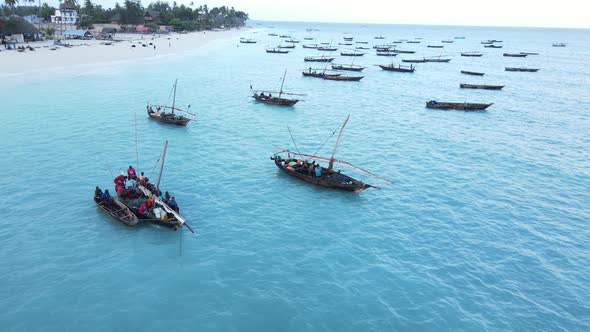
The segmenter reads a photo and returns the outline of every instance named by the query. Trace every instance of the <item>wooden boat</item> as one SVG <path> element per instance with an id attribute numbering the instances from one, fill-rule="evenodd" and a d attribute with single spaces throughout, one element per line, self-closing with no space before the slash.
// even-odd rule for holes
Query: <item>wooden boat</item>
<path id="1" fill-rule="evenodd" d="M 509 67 L 505 67 L 505 71 L 523 72 L 536 72 L 540 70 L 541 69 L 529 68 L 523 68 Z"/>
<path id="2" fill-rule="evenodd" d="M 486 73 L 479 72 L 476 72 L 470 71 L 461 70 L 461 73 L 464 74 L 471 75 L 482 76 Z"/>
<path id="3" fill-rule="evenodd" d="M 278 36 L 278 34 L 274 33 L 269 33 L 268 36 Z"/>
<path id="4" fill-rule="evenodd" d="M 371 49 L 369 47 L 365 47 L 359 46 L 360 47 L 355 47 L 355 49 L 360 50 L 367 50 Z"/>
<path id="5" fill-rule="evenodd" d="M 338 43 L 338 45 L 349 46 L 354 45 L 351 43 Z"/>
<path id="6" fill-rule="evenodd" d="M 293 45 L 281 45 L 277 46 L 277 48 L 282 49 L 294 49 L 296 46 L 292 44 Z"/>
<path id="7" fill-rule="evenodd" d="M 311 37 L 304 37 L 304 40 L 312 40 L 315 38 Z"/>
<path id="8" fill-rule="evenodd" d="M 566 44 L 564 43 L 555 43 L 551 45 L 554 47 L 566 47 Z"/>
<path id="9" fill-rule="evenodd" d="M 285 42 L 294 43 L 300 43 L 300 42 L 299 40 L 289 39 L 287 40 L 285 40 Z"/>
<path id="10" fill-rule="evenodd" d="M 395 49 L 390 49 L 389 51 L 397 53 L 406 54 L 412 54 L 416 53 L 416 51 L 410 50 L 401 50 L 394 48 Z"/>
<path id="11" fill-rule="evenodd" d="M 414 65 L 410 65 L 410 67 L 398 65 L 391 64 L 389 65 L 376 65 L 378 66 L 382 69 L 387 71 L 404 72 L 415 72 L 415 67 L 412 66 Z"/>
<path id="12" fill-rule="evenodd" d="M 353 37 L 343 37 L 343 40 L 346 41 L 352 41 L 353 39 Z"/>
<path id="13" fill-rule="evenodd" d="M 325 69 L 315 69 L 309 68 L 308 70 L 304 70 L 302 73 L 303 76 L 310 77 L 323 78 L 327 76 L 339 76 L 342 74 L 338 73 L 327 73 Z"/>
<path id="14" fill-rule="evenodd" d="M 479 57 L 483 56 L 483 53 L 475 52 L 461 52 L 461 56 L 468 57 Z"/>
<path id="15" fill-rule="evenodd" d="M 262 90 L 252 90 L 252 86 L 250 86 L 253 94 L 252 97 L 257 101 L 265 104 L 281 106 L 293 106 L 300 100 L 296 99 L 282 98 L 283 95 L 289 95 L 302 96 L 302 94 L 285 93 L 283 90 L 284 82 L 286 75 L 287 70 L 285 70 L 281 83 L 280 89 L 277 97 L 273 97 L 271 93 L 278 93 L 272 91 Z"/>
<path id="16" fill-rule="evenodd" d="M 503 56 L 508 57 L 525 57 L 529 54 L 519 53 L 503 53 Z"/>
<path id="17" fill-rule="evenodd" d="M 302 46 L 303 48 L 312 49 L 317 49 L 320 47 L 316 44 L 303 44 Z"/>
<path id="18" fill-rule="evenodd" d="M 171 124 L 182 126 L 186 126 L 195 116 L 195 115 L 187 111 L 182 110 L 176 107 L 175 106 L 175 100 L 177 84 L 177 80 L 176 80 L 173 87 L 173 99 L 172 106 L 149 104 L 146 107 L 147 111 L 147 115 L 152 119 L 158 121 L 162 123 Z M 156 111 L 153 111 L 155 107 Z M 170 109 L 170 112 L 166 111 Z M 181 113 L 185 115 L 177 114 Z M 190 104 L 188 107 L 190 108 Z"/>
<path id="19" fill-rule="evenodd" d="M 455 36 L 454 39 L 465 39 L 465 37 L 463 36 Z"/>
<path id="20" fill-rule="evenodd" d="M 494 44 L 490 41 L 482 41 L 481 44 L 485 45 L 489 45 Z"/>
<path id="21" fill-rule="evenodd" d="M 433 48 L 442 48 L 445 46 L 441 45 L 429 45 L 426 47 Z"/>
<path id="22" fill-rule="evenodd" d="M 319 44 L 324 45 L 329 45 L 332 43 L 328 42 L 322 42 Z"/>
<path id="23" fill-rule="evenodd" d="M 418 44 L 422 42 L 420 41 L 415 41 L 417 40 L 413 41 L 409 40 L 411 41 L 406 41 L 406 43 L 413 43 Z"/>
<path id="24" fill-rule="evenodd" d="M 322 78 L 326 80 L 345 81 L 359 81 L 365 76 L 345 76 L 339 75 L 341 76 L 325 76 Z"/>
<path id="25" fill-rule="evenodd" d="M 119 196 L 120 201 L 136 215 L 138 219 L 163 226 L 176 230 L 180 229 L 182 226 L 186 226 L 190 231 L 195 233 L 178 211 L 173 209 L 156 194 L 162 192 L 159 187 L 165 161 L 168 142 L 166 140 L 161 158 L 161 164 L 158 179 L 155 185 L 150 185 L 150 189 L 143 185 L 137 182 L 134 187 L 134 194 L 126 196 Z M 146 209 L 143 214 L 139 212 L 139 207 L 146 202 L 150 197 L 153 202 L 152 208 Z"/>
<path id="26" fill-rule="evenodd" d="M 520 52 L 520 54 L 533 55 L 539 55 L 539 53 L 537 52 Z"/>
<path id="27" fill-rule="evenodd" d="M 266 53 L 270 53 L 285 54 L 289 53 L 289 51 L 287 50 L 283 50 L 275 48 L 271 48 L 273 49 L 266 49 Z"/>
<path id="28" fill-rule="evenodd" d="M 475 84 L 470 84 L 460 83 L 460 88 L 482 89 L 491 90 L 500 90 L 505 86 L 503 85 L 495 85 Z"/>
<path id="29" fill-rule="evenodd" d="M 278 37 L 283 38 L 291 38 L 291 36 L 289 35 L 281 35 Z"/>
<path id="30" fill-rule="evenodd" d="M 376 39 L 381 40 L 386 38 L 382 36 L 381 36 L 375 36 L 374 39 Z"/>
<path id="31" fill-rule="evenodd" d="M 444 102 L 430 101 L 426 103 L 426 107 L 432 109 L 440 109 L 447 110 L 451 109 L 468 111 L 485 110 L 494 103 L 487 104 L 479 103 L 462 103 Z"/>
<path id="32" fill-rule="evenodd" d="M 335 70 L 355 71 L 361 71 L 367 67 L 364 67 L 359 65 L 349 64 L 351 65 L 343 64 L 332 64 L 331 67 Z"/>
<path id="33" fill-rule="evenodd" d="M 450 58 L 432 57 L 426 57 L 424 58 L 425 62 L 450 62 L 451 59 Z"/>
<path id="34" fill-rule="evenodd" d="M 402 62 L 409 63 L 423 63 L 427 62 L 426 59 L 402 59 Z"/>
<path id="35" fill-rule="evenodd" d="M 356 52 L 340 52 L 340 55 L 343 56 L 363 56 L 366 54 L 363 52 L 358 52 L 354 51 Z"/>
<path id="36" fill-rule="evenodd" d="M 373 186 L 353 178 L 340 172 L 334 170 L 334 164 L 340 164 L 349 166 L 378 178 L 388 183 L 392 182 L 387 180 L 361 168 L 344 161 L 336 160 L 334 157 L 343 130 L 350 116 L 349 115 L 340 129 L 337 139 L 330 158 L 321 157 L 314 155 L 304 154 L 286 149 L 273 154 L 270 158 L 278 168 L 290 176 L 307 182 L 316 185 L 328 188 L 338 189 L 351 192 L 360 192 Z M 322 167 L 317 162 L 321 161 L 328 162 L 328 167 Z M 312 164 L 306 160 L 313 160 Z"/>
<path id="37" fill-rule="evenodd" d="M 390 47 L 381 47 L 377 48 L 373 48 L 378 52 L 389 52 L 393 49 Z"/>
<path id="38" fill-rule="evenodd" d="M 355 41 L 355 43 L 360 44 L 368 44 L 368 41 Z"/>
<path id="39" fill-rule="evenodd" d="M 332 57 L 316 56 L 310 56 L 304 58 L 304 61 L 309 62 L 330 62 L 334 60 L 336 58 Z"/>
<path id="40" fill-rule="evenodd" d="M 488 48 L 501 48 L 504 46 L 500 45 L 496 45 L 490 44 L 491 45 L 486 45 L 483 47 Z"/>
<path id="41" fill-rule="evenodd" d="M 454 40 L 443 40 L 440 42 L 445 43 L 454 43 Z"/>
<path id="42" fill-rule="evenodd" d="M 116 198 L 112 197 L 110 202 L 106 203 L 101 201 L 101 197 L 94 197 L 94 201 L 99 208 L 108 215 L 126 225 L 130 226 L 134 226 L 140 221 L 137 217 L 127 206 L 122 203 Z"/>
<path id="43" fill-rule="evenodd" d="M 317 50 L 320 51 L 337 51 L 338 48 L 336 47 L 318 47 Z"/>
<path id="44" fill-rule="evenodd" d="M 392 43 L 396 44 L 400 44 L 404 42 L 401 40 L 395 40 L 397 41 L 392 41 Z"/>
<path id="45" fill-rule="evenodd" d="M 376 54 L 378 56 L 386 56 L 390 57 L 392 56 L 396 56 L 399 54 L 392 51 L 377 51 Z"/>
<path id="46" fill-rule="evenodd" d="M 240 43 L 248 44 L 252 44 L 257 43 L 257 41 L 253 39 L 240 39 Z"/>

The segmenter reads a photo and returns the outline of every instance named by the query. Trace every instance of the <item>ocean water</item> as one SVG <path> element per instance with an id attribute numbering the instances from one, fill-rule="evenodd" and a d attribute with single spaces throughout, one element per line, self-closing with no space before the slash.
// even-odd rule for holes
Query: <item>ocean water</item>
<path id="1" fill-rule="evenodd" d="M 181 56 L 133 62 L 46 71 L 31 77 L 12 77 L 1 80 L 0 165 L 1 211 L 0 246 L 0 326 L 2 331 L 193 331 L 588 331 L 590 327 L 590 97 L 590 32 L 584 30 L 330 24 L 262 22 L 240 36 L 259 39 L 257 44 L 238 44 L 238 37 L 220 40 Z M 112 189 L 112 176 L 131 164 L 155 180 L 158 161 L 165 139 L 170 142 L 161 186 L 172 193 L 197 235 L 148 225 L 129 228 L 105 216 L 91 201 L 95 185 Z M 373 46 L 377 34 L 393 39 L 424 38 L 421 44 L 400 44 L 400 48 L 417 50 L 415 55 L 400 55 L 395 59 L 443 55 L 453 58 L 449 63 L 417 64 L 415 74 L 385 72 L 373 65 L 393 61 L 370 53 L 353 61 L 366 66 L 361 82 L 334 82 L 302 77 L 303 57 L 319 53 L 301 48 L 305 35 L 338 44 L 346 33 Z M 335 156 L 392 180 L 391 186 L 346 167 L 342 171 L 382 188 L 350 193 L 316 187 L 282 174 L 268 158 L 281 147 L 295 148 L 286 128 L 290 128 L 300 150 L 330 155 L 338 126 L 351 114 Z M 174 79 L 178 79 L 177 106 L 191 105 L 198 118 L 186 128 L 167 127 L 149 120 L 144 113 L 146 102 L 168 102 Z M 249 87 L 277 90 L 286 69 L 285 91 L 306 94 L 293 109 L 253 103 Z M 487 112 L 435 111 L 423 107 L 431 99 L 442 101 L 494 102 Z M 266 54 L 263 49 L 279 44 L 268 32 L 288 33 L 302 41 L 289 55 Z M 502 91 L 459 89 L 459 83 L 506 84 Z M 504 72 L 505 65 L 541 68 L 537 73 Z M 440 50 L 425 47 L 456 36 L 466 36 Z M 503 39 L 503 49 L 482 48 L 480 40 Z M 523 59 L 502 57 L 503 52 L 540 52 Z M 482 58 L 459 57 L 461 50 L 485 52 Z M 460 75 L 461 69 L 487 72 L 483 78 Z M 553 42 L 567 42 L 566 48 L 552 48 Z M 334 62 L 349 63 L 353 59 L 340 57 Z"/>

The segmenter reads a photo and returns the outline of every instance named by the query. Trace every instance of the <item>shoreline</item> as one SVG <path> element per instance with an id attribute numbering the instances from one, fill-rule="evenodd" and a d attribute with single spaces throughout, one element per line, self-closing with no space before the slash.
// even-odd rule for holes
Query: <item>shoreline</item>
<path id="1" fill-rule="evenodd" d="M 13 50 L 0 49 L 0 78 L 9 78 L 41 73 L 48 71 L 62 70 L 69 71 L 75 67 L 77 72 L 84 72 L 87 65 L 102 65 L 112 63 L 124 63 L 130 61 L 164 58 L 182 54 L 204 46 L 214 41 L 232 37 L 241 33 L 248 28 L 240 28 L 231 30 L 217 31 L 202 31 L 183 34 L 173 33 L 162 35 L 119 34 L 115 37 L 119 40 L 109 45 L 104 44 L 110 40 L 78 40 L 74 39 L 62 40 L 62 43 L 69 43 L 72 47 L 58 46 L 56 50 L 51 50 L 54 46 L 52 41 L 33 42 L 26 44 L 19 44 L 27 47 L 34 47 L 34 52 L 27 49 L 24 53 Z M 140 43 L 147 44 L 144 48 Z"/>

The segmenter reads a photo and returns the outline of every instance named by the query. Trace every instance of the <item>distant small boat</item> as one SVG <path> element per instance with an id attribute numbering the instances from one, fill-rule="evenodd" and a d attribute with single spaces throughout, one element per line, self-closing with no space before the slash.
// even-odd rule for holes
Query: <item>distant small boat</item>
<path id="1" fill-rule="evenodd" d="M 282 54 L 286 54 L 290 52 L 287 50 L 283 50 L 275 48 L 271 48 L 273 49 L 266 49 L 266 53 L 271 53 Z"/>
<path id="2" fill-rule="evenodd" d="M 465 37 L 463 36 L 455 36 L 454 39 L 465 39 Z"/>
<path id="3" fill-rule="evenodd" d="M 503 53 L 503 56 L 508 57 L 525 57 L 529 54 L 519 53 Z"/>
<path id="4" fill-rule="evenodd" d="M 555 43 L 551 45 L 554 47 L 566 47 L 566 44 L 564 43 Z"/>
<path id="5" fill-rule="evenodd" d="M 285 40 L 285 42 L 296 43 L 300 43 L 300 42 L 299 40 L 291 39 L 287 39 L 289 40 Z"/>
<path id="6" fill-rule="evenodd" d="M 396 45 L 389 44 L 391 45 L 386 44 L 383 44 L 379 45 L 374 45 L 373 48 L 378 50 L 381 49 L 388 49 L 396 47 Z"/>
<path id="7" fill-rule="evenodd" d="M 309 62 L 330 62 L 334 60 L 336 58 L 332 57 L 316 56 L 309 56 L 311 57 L 306 57 L 305 56 L 304 61 Z"/>
<path id="8" fill-rule="evenodd" d="M 386 38 L 382 36 L 377 36 L 373 38 L 376 39 L 381 40 Z"/>
<path id="9" fill-rule="evenodd" d="M 369 50 L 370 48 L 369 47 L 365 47 L 359 46 L 360 47 L 355 47 L 355 49 L 362 50 Z"/>
<path id="10" fill-rule="evenodd" d="M 339 49 L 336 47 L 327 47 L 323 46 L 325 47 L 318 47 L 317 50 L 320 51 L 336 51 Z"/>
<path id="11" fill-rule="evenodd" d="M 460 88 L 482 89 L 491 90 L 500 90 L 505 86 L 503 85 L 495 85 L 475 84 L 470 84 L 460 83 Z"/>
<path id="12" fill-rule="evenodd" d="M 252 93 L 253 93 L 252 97 L 257 101 L 265 104 L 281 106 L 292 106 L 296 104 L 299 100 L 295 99 L 282 98 L 282 95 L 287 95 L 304 96 L 301 94 L 285 93 L 283 90 L 284 82 L 286 75 L 286 69 L 282 79 L 280 89 L 278 93 L 278 97 L 273 97 L 272 94 L 277 92 L 266 91 L 264 90 L 253 90 L 251 85 Z"/>
<path id="13" fill-rule="evenodd" d="M 303 48 L 314 49 L 318 49 L 319 46 L 316 44 L 303 44 L 302 46 Z"/>
<path id="14" fill-rule="evenodd" d="M 409 50 L 401 50 L 394 48 L 395 49 L 390 49 L 389 51 L 397 53 L 406 54 L 413 54 L 417 51 Z"/>
<path id="15" fill-rule="evenodd" d="M 333 64 L 331 65 L 332 69 L 337 70 L 356 71 L 361 71 L 367 67 L 365 67 L 359 65 L 355 65 L 351 64 L 352 65 L 342 64 Z"/>
<path id="16" fill-rule="evenodd" d="M 274 33 L 269 33 L 268 36 L 278 36 L 278 34 Z"/>
<path id="17" fill-rule="evenodd" d="M 523 68 L 509 67 L 505 67 L 505 71 L 523 72 L 536 72 L 540 70 L 541 69 L 529 68 Z"/>
<path id="18" fill-rule="evenodd" d="M 368 44 L 368 41 L 357 41 L 354 43 L 361 44 Z"/>
<path id="19" fill-rule="evenodd" d="M 461 73 L 469 75 L 483 76 L 485 73 L 480 72 L 476 72 L 470 71 L 461 70 Z"/>
<path id="20" fill-rule="evenodd" d="M 296 46 L 292 44 L 293 45 L 281 45 L 277 46 L 278 48 L 283 49 L 294 49 Z"/>
<path id="21" fill-rule="evenodd" d="M 426 107 L 432 109 L 436 109 L 449 110 L 451 109 L 468 111 L 485 110 L 494 103 L 487 104 L 481 103 L 464 103 L 444 102 L 430 101 L 426 103 Z"/>
<path id="22" fill-rule="evenodd" d="M 420 41 L 406 41 L 406 43 L 414 43 L 418 44 L 422 42 Z"/>
<path id="23" fill-rule="evenodd" d="M 326 80 L 345 81 L 359 81 L 365 76 L 326 76 L 322 78 Z"/>
<path id="24" fill-rule="evenodd" d="M 454 40 L 443 40 L 440 42 L 445 43 L 454 43 Z"/>
<path id="25" fill-rule="evenodd" d="M 325 69 L 315 69 L 309 68 L 308 70 L 304 70 L 302 73 L 303 76 L 310 77 L 323 78 L 327 76 L 339 76 L 342 74 L 338 73 L 327 73 Z"/>
<path id="26" fill-rule="evenodd" d="M 490 41 L 482 41 L 481 44 L 485 45 L 489 45 L 494 44 Z"/>
<path id="27" fill-rule="evenodd" d="M 475 52 L 461 52 L 461 56 L 468 57 L 479 57 L 483 56 L 483 53 Z"/>
<path id="28" fill-rule="evenodd" d="M 423 63 L 428 62 L 424 59 L 402 59 L 402 62 L 409 63 Z"/>
<path id="29" fill-rule="evenodd" d="M 398 41 L 392 41 L 392 43 L 396 44 L 400 44 L 404 42 L 400 40 L 396 40 Z"/>
<path id="30" fill-rule="evenodd" d="M 304 40 L 312 40 L 315 38 L 311 37 L 304 37 Z"/>
<path id="31" fill-rule="evenodd" d="M 490 48 L 500 48 L 504 47 L 501 45 L 496 45 L 490 44 L 491 45 L 486 45 L 483 47 Z"/>
<path id="32" fill-rule="evenodd" d="M 376 65 L 378 66 L 382 69 L 387 71 L 404 72 L 415 72 L 415 66 L 414 68 L 411 64 L 409 67 L 405 66 L 391 64 L 389 65 Z"/>
<path id="33" fill-rule="evenodd" d="M 324 45 L 329 45 L 332 43 L 326 42 L 322 42 L 319 44 Z"/>
<path id="34" fill-rule="evenodd" d="M 452 60 L 449 58 L 441 58 L 440 56 L 438 57 L 426 57 L 424 58 L 425 62 L 449 62 Z"/>
<path id="35" fill-rule="evenodd" d="M 257 43 L 257 41 L 253 39 L 240 39 L 240 43 L 248 44 L 252 44 Z"/>
<path id="36" fill-rule="evenodd" d="M 340 52 L 340 55 L 343 56 L 363 56 L 367 53 L 362 52 L 358 52 L 354 51 L 356 52 Z"/>
<path id="37" fill-rule="evenodd" d="M 442 48 L 445 46 L 441 45 L 429 45 L 426 47 L 431 48 Z"/>
<path id="38" fill-rule="evenodd" d="M 338 43 L 338 45 L 349 46 L 354 45 L 351 43 Z"/>
<path id="39" fill-rule="evenodd" d="M 539 55 L 539 53 L 535 52 L 520 52 L 520 54 L 533 55 Z"/>
<path id="40" fill-rule="evenodd" d="M 378 56 L 389 56 L 389 57 L 393 56 L 397 56 L 399 54 L 392 51 L 377 51 L 376 54 Z"/>
<path id="41" fill-rule="evenodd" d="M 289 35 L 281 35 L 278 37 L 283 38 L 291 38 L 291 36 Z"/>
<path id="42" fill-rule="evenodd" d="M 353 39 L 353 37 L 343 37 L 343 40 L 346 41 L 352 41 Z"/>

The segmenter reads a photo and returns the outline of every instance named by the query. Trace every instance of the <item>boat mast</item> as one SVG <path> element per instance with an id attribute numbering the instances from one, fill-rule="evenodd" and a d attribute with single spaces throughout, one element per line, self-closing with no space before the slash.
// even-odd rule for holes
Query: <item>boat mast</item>
<path id="1" fill-rule="evenodd" d="M 350 116 L 350 114 L 349 114 L 346 119 L 341 128 L 334 147 L 332 154 L 330 158 L 328 169 L 327 169 L 329 173 L 332 170 L 334 161 L 334 157 L 339 141 L 344 128 L 348 121 Z"/>
<path id="2" fill-rule="evenodd" d="M 156 185 L 156 189 L 159 193 L 159 186 L 163 170 L 164 166 L 165 159 L 168 142 L 166 139 L 164 146 L 162 157 L 162 161 L 160 170 L 157 181 Z"/>
<path id="3" fill-rule="evenodd" d="M 175 81 L 174 88 L 173 99 L 172 108 L 172 112 L 174 115 L 175 103 L 176 88 L 177 86 L 177 79 Z"/>
<path id="4" fill-rule="evenodd" d="M 279 97 L 280 99 L 283 92 L 283 88 L 284 82 L 286 75 L 287 70 L 286 68 L 283 76 L 281 85 L 279 93 Z"/>

